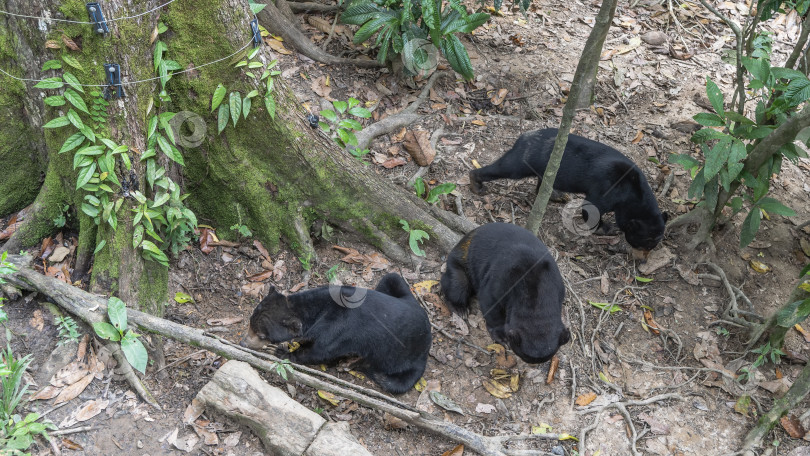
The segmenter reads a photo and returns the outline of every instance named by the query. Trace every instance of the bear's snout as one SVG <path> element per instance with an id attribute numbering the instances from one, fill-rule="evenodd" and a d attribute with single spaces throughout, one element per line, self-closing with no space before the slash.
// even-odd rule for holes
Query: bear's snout
<path id="1" fill-rule="evenodd" d="M 248 333 L 245 337 L 239 344 L 240 346 L 251 349 L 258 350 L 262 349 L 265 344 L 263 340 L 254 332 L 252 328 L 248 328 Z"/>

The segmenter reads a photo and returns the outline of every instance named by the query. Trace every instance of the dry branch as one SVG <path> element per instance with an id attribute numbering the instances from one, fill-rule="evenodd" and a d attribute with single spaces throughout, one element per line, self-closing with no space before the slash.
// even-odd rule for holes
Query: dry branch
<path id="1" fill-rule="evenodd" d="M 502 442 L 509 441 L 509 437 L 487 437 L 435 417 L 427 413 L 416 411 L 394 399 L 372 390 L 348 383 L 322 373 L 319 378 L 306 372 L 313 369 L 293 364 L 294 370 L 289 373 L 289 381 L 303 384 L 313 388 L 326 391 L 382 412 L 386 412 L 410 424 L 462 444 L 467 448 L 485 456 L 506 456 L 510 453 L 503 446 Z M 53 278 L 42 275 L 27 266 L 31 257 L 9 256 L 9 260 L 18 267 L 18 271 L 7 277 L 9 282 L 26 289 L 37 291 L 48 296 L 58 305 L 70 313 L 89 323 L 102 320 L 106 312 L 106 300 Z M 258 369 L 275 373 L 277 358 L 266 354 L 262 359 L 234 344 L 227 344 L 206 335 L 202 330 L 182 325 L 132 309 L 127 309 L 128 321 L 142 330 L 168 337 L 192 346 L 203 348 L 229 359 L 243 361 Z"/>

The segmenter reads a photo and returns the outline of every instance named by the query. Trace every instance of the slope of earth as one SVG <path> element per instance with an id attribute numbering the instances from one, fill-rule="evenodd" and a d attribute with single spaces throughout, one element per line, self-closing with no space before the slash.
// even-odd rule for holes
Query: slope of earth
<path id="1" fill-rule="evenodd" d="M 810 233 L 797 225 L 809 219 L 810 165 L 804 160 L 786 164 L 774 183 L 772 195 L 797 211 L 797 217 L 765 220 L 753 245 L 739 250 L 739 218 L 715 236 L 716 252 L 685 250 L 690 230 L 670 231 L 656 253 L 662 260 L 655 269 L 631 261 L 623 236 L 577 235 L 562 204 L 551 203 L 540 236 L 552 250 L 568 286 L 563 315 L 572 330 L 572 341 L 558 352 L 558 367 L 531 365 L 493 352 L 480 312 L 473 312 L 466 321 L 448 313 L 436 284 L 445 260 L 428 241 L 425 259 L 397 265 L 380 259 L 374 249 L 328 226 L 314 229 L 318 259 L 300 259 L 285 249 L 266 257 L 249 239 L 213 247 L 207 255 L 196 245 L 181 254 L 171 267 L 171 294 L 184 293 L 193 301 L 167 303 L 167 318 L 237 342 L 243 337 L 251 311 L 272 284 L 285 292 L 335 281 L 373 288 L 385 272 L 399 272 L 414 288 L 437 328 L 425 378 L 428 390 L 439 390 L 465 413 L 448 412 L 432 403 L 427 392 L 409 391 L 399 399 L 487 436 L 561 432 L 581 437 L 587 427 L 586 441 L 529 439 L 511 442 L 510 449 L 539 449 L 545 454 L 630 455 L 635 435 L 638 454 L 728 454 L 738 449 L 744 435 L 796 377 L 808 355 L 808 341 L 791 329 L 782 363 L 754 369 L 747 384 L 727 379 L 717 372 L 749 366 L 756 357 L 744 351 L 747 331 L 719 320 L 730 299 L 723 284 L 697 274 L 712 273 L 704 263 L 720 265 L 731 284 L 740 287 L 760 315 L 767 315 L 783 303 L 801 267 L 808 262 L 799 240 L 810 241 Z M 470 193 L 467 174 L 476 162 L 484 166 L 498 158 L 523 132 L 557 125 L 568 88 L 599 4 L 570 2 L 563 6 L 545 0 L 534 3 L 527 15 L 507 11 L 465 39 L 477 76 L 470 84 L 448 77 L 438 81 L 411 130 L 440 131 L 435 162 L 422 171 L 403 148 L 403 131 L 377 138 L 365 160 L 380 174 L 401 184 L 401 192 L 414 191 L 406 183 L 418 173 L 431 185 L 452 181 L 458 188 L 436 203 L 482 224 L 497 220 L 524 225 L 534 197 L 535 180 L 492 182 L 483 198 Z M 690 117 L 707 109 L 703 90 L 708 75 L 730 95 L 733 69 L 720 58 L 733 42 L 732 34 L 696 3 L 682 3 L 671 15 L 665 3 L 642 1 L 620 6 L 606 44 L 591 108 L 577 114 L 573 132 L 608 144 L 627 154 L 644 170 L 663 209 L 675 216 L 692 208 L 687 196 L 690 179 L 678 166 L 666 164 L 669 154 L 696 152 L 689 140 L 694 127 Z M 115 375 L 111 361 L 83 393 L 47 415 L 54 423 L 91 428 L 55 440 L 64 451 L 69 445 L 64 438 L 82 447 L 74 454 L 262 454 L 260 443 L 247 429 L 214 415 L 197 423 L 220 438 L 210 446 L 182 421 L 183 410 L 224 359 L 179 343 L 165 341 L 167 369 L 158 373 L 150 366 L 145 381 L 165 409 L 156 412 L 137 400 Z M 277 55 L 282 75 L 314 112 L 325 105 L 325 99 L 370 101 L 376 119 L 391 115 L 415 99 L 422 82 L 413 89 L 387 71 L 324 66 L 294 53 Z M 349 421 L 353 432 L 374 454 L 440 455 L 455 445 L 416 428 L 403 429 L 377 412 L 340 398 L 334 406 L 303 385 L 285 385 L 277 375 L 266 375 L 267 380 L 287 390 L 291 396 L 331 420 Z M 53 314 L 31 297 L 8 304 L 14 352 L 36 355 L 31 372 L 41 388 L 53 372 L 45 367 L 58 339 Z M 779 42 L 795 42 L 797 26 L 792 12 L 766 24 L 775 31 L 774 64 L 787 58 Z M 339 25 L 327 49 L 333 53 L 368 51 L 351 43 L 351 29 Z M 315 27 L 333 15 L 298 16 L 313 42 L 323 43 L 328 32 Z M 106 401 L 102 413 L 78 424 L 74 413 L 89 401 Z M 770 437 L 786 452 L 804 445 L 779 426 Z M 747 10 L 726 1 L 718 6 L 739 21 Z M 341 365 L 329 373 L 373 387 Z M 767 264 L 769 272 L 760 274 L 750 267 L 752 258 Z M 46 412 L 53 401 L 34 401 L 29 407 Z M 614 304 L 612 313 L 589 303 Z M 39 445 L 41 455 L 54 451 L 48 445 Z M 807 400 L 792 414 L 803 415 Z"/>

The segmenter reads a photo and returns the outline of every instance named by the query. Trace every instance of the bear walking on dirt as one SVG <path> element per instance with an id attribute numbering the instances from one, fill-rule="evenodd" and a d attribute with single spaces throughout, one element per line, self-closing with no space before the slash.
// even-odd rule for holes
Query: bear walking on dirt
<path id="1" fill-rule="evenodd" d="M 569 137 L 553 187 L 556 191 L 585 194 L 585 199 L 599 211 L 599 220 L 589 221 L 587 211 L 582 211 L 587 224 L 596 227 L 604 213 L 614 212 L 617 225 L 624 233 L 627 241 L 633 249 L 634 258 L 645 259 L 648 253 L 660 243 L 663 238 L 667 214 L 661 212 L 656 199 L 643 173 L 632 161 L 617 150 L 601 143 L 573 134 Z M 546 169 L 557 135 L 557 129 L 550 128 L 525 133 L 521 135 L 510 150 L 492 164 L 470 171 L 470 181 L 472 193 L 481 194 L 485 192 L 483 183 L 498 179 L 518 179 L 536 176 L 539 184 Z"/>
<path id="2" fill-rule="evenodd" d="M 395 394 L 404 393 L 420 379 L 424 371 L 432 340 L 430 323 L 426 312 L 417 302 L 403 278 L 396 273 L 389 273 L 382 278 L 375 290 L 345 286 L 324 286 L 286 296 L 271 288 L 270 292 L 255 309 L 250 319 L 248 335 L 241 345 L 257 349 L 268 343 L 291 342 L 277 348 L 276 355 L 300 364 L 319 364 L 330 363 L 349 358 L 356 358 L 353 368 L 364 373 L 388 392 Z"/>
<path id="3" fill-rule="evenodd" d="M 472 298 L 476 295 L 490 335 L 497 342 L 510 347 L 518 357 L 529 363 L 541 363 L 550 359 L 560 347 L 570 341 L 570 333 L 561 320 L 561 311 L 565 293 L 565 288 L 557 265 L 546 246 L 528 230 L 515 225 L 503 223 L 490 223 L 479 227 L 467 234 L 451 251 L 447 259 L 446 271 L 441 278 L 441 288 L 451 309 L 462 316 L 468 313 L 472 305 Z"/>

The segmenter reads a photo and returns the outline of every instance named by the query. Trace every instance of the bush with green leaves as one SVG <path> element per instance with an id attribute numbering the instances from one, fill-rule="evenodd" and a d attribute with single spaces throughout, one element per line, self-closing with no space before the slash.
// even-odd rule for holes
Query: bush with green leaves
<path id="1" fill-rule="evenodd" d="M 328 133 L 332 132 L 332 138 L 342 147 L 348 149 L 351 154 L 357 158 L 361 158 L 365 155 L 369 153 L 369 149 L 359 150 L 355 147 L 348 146 L 358 146 L 358 141 L 354 132 L 359 132 L 364 127 L 358 121 L 349 117 L 350 116 L 362 119 L 366 119 L 371 117 L 371 112 L 367 109 L 361 106 L 359 100 L 350 97 L 347 101 L 333 101 L 332 105 L 334 109 L 324 109 L 318 114 L 327 121 L 319 121 L 319 125 L 322 130 Z"/>
<path id="2" fill-rule="evenodd" d="M 714 113 L 698 113 L 693 119 L 704 127 L 693 135 L 691 140 L 701 148 L 703 161 L 686 154 L 673 154 L 669 161 L 683 165 L 693 180 L 688 192 L 689 198 L 700 200 L 697 205 L 717 217 L 725 206 L 730 206 L 733 215 L 747 208 L 748 213 L 743 223 L 740 242 L 741 247 L 747 246 L 754 238 L 759 228 L 762 218 L 774 214 L 789 216 L 796 215 L 793 210 L 768 195 L 772 176 L 779 173 L 784 159 L 795 161 L 800 157 L 807 157 L 805 151 L 793 143 L 794 138 L 769 138 L 779 127 L 800 114 L 798 110 L 810 97 L 810 80 L 801 72 L 788 68 L 772 67 L 770 63 L 771 41 L 769 34 L 760 34 L 753 40 L 751 53 L 740 59 L 741 70 L 749 82 L 743 94 L 736 90 L 728 111 L 722 91 L 711 79 L 707 79 L 706 92 Z M 745 116 L 745 93 L 750 94 L 749 102 L 754 104 L 752 118 Z M 769 147 L 774 143 L 778 145 L 774 148 Z"/>
<path id="3" fill-rule="evenodd" d="M 109 297 L 107 305 L 107 311 L 110 323 L 104 322 L 94 322 L 93 327 L 97 335 L 103 339 L 110 340 L 114 342 L 120 342 L 121 349 L 129 363 L 140 372 L 144 374 L 148 359 L 148 354 L 143 344 L 138 338 L 138 334 L 127 328 L 127 315 L 125 303 L 116 297 Z"/>
<path id="4" fill-rule="evenodd" d="M 427 190 L 427 185 L 421 177 L 417 177 L 414 181 L 413 185 L 415 189 L 417 196 L 424 199 L 429 203 L 434 204 L 439 201 L 439 196 L 451 193 L 456 188 L 456 184 L 452 183 L 443 183 L 436 186 L 429 190 Z"/>
<path id="5" fill-rule="evenodd" d="M 442 0 L 354 0 L 341 16 L 341 22 L 361 26 L 354 34 L 354 42 L 358 44 L 365 42 L 377 34 L 375 44 L 378 48 L 378 62 L 383 63 L 401 56 L 407 68 L 428 68 L 432 71 L 432 65 L 428 64 L 431 54 L 435 55 L 437 48 L 445 56 L 453 69 L 469 81 L 474 77 L 473 69 L 466 49 L 456 34 L 461 33 L 470 33 L 490 19 L 488 14 L 479 12 L 470 14 L 459 0 L 449 0 L 442 9 Z M 429 46 L 424 45 L 425 41 L 429 41 Z"/>
<path id="6" fill-rule="evenodd" d="M 11 348 L 7 346 L 6 350 L 0 353 L 0 384 L 2 384 L 2 396 L 0 396 L 0 455 L 24 455 L 26 450 L 32 445 L 34 436 L 40 435 L 47 438 L 47 430 L 56 428 L 49 422 L 38 422 L 40 415 L 36 413 L 30 413 L 23 417 L 15 413 L 28 389 L 28 384 L 23 385 L 23 374 L 33 360 L 32 355 L 27 355 L 21 358 L 16 358 Z"/>
<path id="7" fill-rule="evenodd" d="M 409 224 L 406 220 L 400 219 L 399 221 L 402 226 L 403 230 L 409 234 L 409 246 L 412 251 L 415 255 L 425 257 L 425 252 L 421 249 L 420 244 L 425 240 L 429 240 L 429 236 L 427 232 L 419 229 L 412 229 Z"/>

